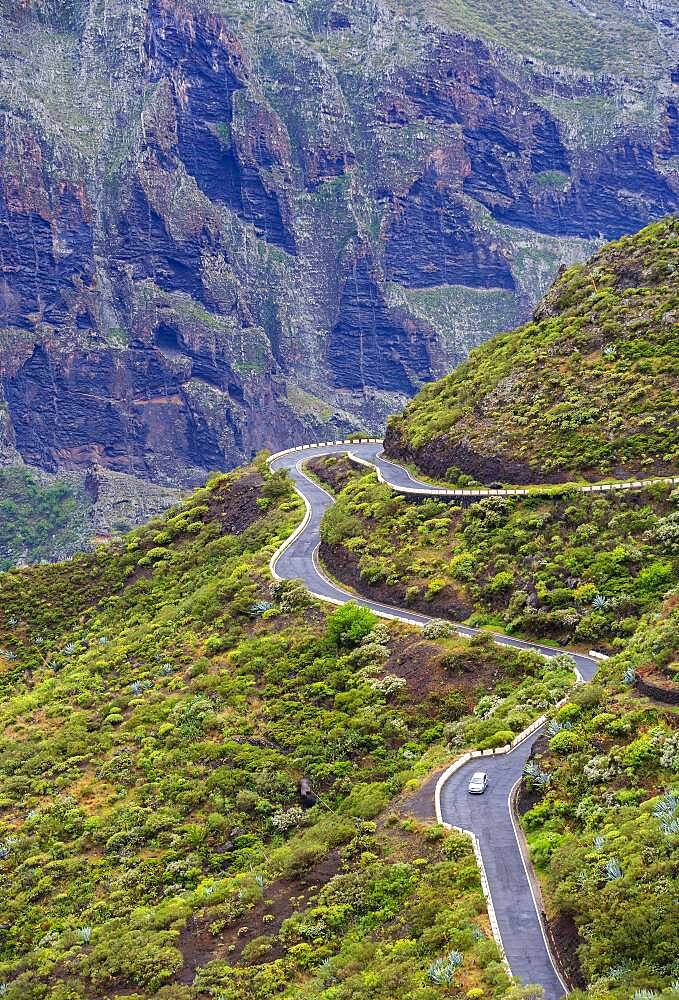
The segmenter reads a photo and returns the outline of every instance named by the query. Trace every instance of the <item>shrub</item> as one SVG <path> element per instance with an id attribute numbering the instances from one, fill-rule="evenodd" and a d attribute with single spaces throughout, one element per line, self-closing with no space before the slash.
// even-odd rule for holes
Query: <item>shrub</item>
<path id="1" fill-rule="evenodd" d="M 579 734 L 570 730 L 563 729 L 549 740 L 549 749 L 553 752 L 562 755 L 566 755 L 580 750 L 584 748 L 585 744 L 584 738 Z"/>
<path id="2" fill-rule="evenodd" d="M 486 586 L 486 592 L 490 595 L 496 595 L 510 589 L 513 585 L 514 581 L 514 577 L 512 573 L 508 571 L 501 571 L 493 576 Z"/>
<path id="3" fill-rule="evenodd" d="M 450 637 L 455 635 L 456 629 L 452 623 L 439 619 L 432 619 L 426 623 L 422 629 L 422 636 L 426 639 L 431 640 Z"/>
<path id="4" fill-rule="evenodd" d="M 326 629 L 328 638 L 338 646 L 352 647 L 358 645 L 363 638 L 368 635 L 378 622 L 377 616 L 372 613 L 369 609 L 350 602 L 337 608 L 328 618 Z"/>
<path id="5" fill-rule="evenodd" d="M 548 831 L 544 831 L 532 838 L 529 845 L 531 858 L 534 864 L 538 867 L 543 869 L 546 868 L 552 856 L 563 841 L 563 836 L 557 833 Z"/>
<path id="6" fill-rule="evenodd" d="M 510 730 L 499 730 L 491 736 L 479 743 L 478 748 L 482 750 L 501 747 L 508 745 L 514 738 L 514 733 Z"/>
<path id="7" fill-rule="evenodd" d="M 385 807 L 389 799 L 389 795 L 385 783 L 357 783 L 340 807 L 340 812 L 345 815 L 359 817 L 363 819 L 371 819 L 379 814 Z"/>

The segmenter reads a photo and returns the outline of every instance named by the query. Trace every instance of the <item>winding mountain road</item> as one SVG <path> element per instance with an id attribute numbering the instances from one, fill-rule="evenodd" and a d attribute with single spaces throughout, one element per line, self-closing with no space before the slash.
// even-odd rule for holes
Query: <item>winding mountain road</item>
<path id="1" fill-rule="evenodd" d="M 523 982 L 543 985 L 546 1000 L 558 1000 L 568 991 L 552 959 L 510 801 L 534 741 L 542 729 L 538 729 L 508 753 L 472 759 L 444 775 L 437 790 L 436 803 L 439 820 L 473 833 L 487 883 L 486 895 L 496 938 L 500 939 L 511 973 Z M 470 491 L 443 490 L 417 480 L 407 470 L 381 456 L 382 442 L 373 441 L 365 443 L 336 442 L 278 453 L 270 458 L 270 468 L 287 470 L 307 508 L 303 522 L 272 557 L 270 570 L 279 579 L 302 579 L 313 595 L 339 605 L 351 601 L 371 609 L 375 614 L 417 625 L 425 625 L 431 617 L 357 596 L 327 578 L 318 563 L 321 519 L 335 499 L 303 471 L 303 464 L 311 458 L 347 452 L 351 457 L 376 469 L 381 480 L 398 492 L 419 496 L 450 496 L 469 495 Z M 494 639 L 500 644 L 553 656 L 564 650 L 497 634 Z M 467 786 L 471 772 L 481 769 L 489 774 L 489 790 L 482 796 L 469 796 Z M 580 678 L 590 680 L 599 665 L 594 658 L 573 652 Z M 523 494 L 525 489 L 473 491 L 473 495 Z M 459 634 L 472 637 L 479 630 L 458 624 Z M 585 490 L 597 490 L 601 487 L 581 487 Z M 624 484 L 627 489 L 641 484 Z"/>

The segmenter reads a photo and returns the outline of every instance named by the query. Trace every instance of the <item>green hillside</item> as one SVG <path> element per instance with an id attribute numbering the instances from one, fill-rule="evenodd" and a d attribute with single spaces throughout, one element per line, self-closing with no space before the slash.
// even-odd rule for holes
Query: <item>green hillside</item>
<path id="1" fill-rule="evenodd" d="M 464 509 L 436 498 L 410 503 L 342 455 L 313 460 L 310 470 L 336 497 L 322 524 L 320 557 L 332 576 L 380 601 L 421 610 L 435 618 L 421 630 L 378 618 L 352 603 L 335 609 L 314 600 L 300 581 L 274 582 L 268 565 L 273 553 L 302 520 L 305 508 L 285 472 L 271 473 L 262 456 L 247 467 L 216 477 L 160 518 L 66 562 L 0 572 L 0 996 L 10 1000 L 525 1000 L 542 1000 L 542 989 L 511 982 L 493 938 L 471 842 L 435 823 L 432 792 L 441 769 L 466 750 L 502 747 L 543 713 L 550 719 L 525 770 L 517 804 L 554 945 L 572 986 L 571 1000 L 644 1000 L 679 997 L 677 896 L 679 891 L 679 492 L 671 483 L 595 496 L 569 486 L 482 500 Z M 424 390 L 390 426 L 387 449 L 433 476 L 530 481 L 670 472 L 677 462 L 679 220 L 668 220 L 602 250 L 588 265 L 564 272 L 528 326 L 490 342 L 450 377 Z M 36 552 L 69 528 L 74 497 L 20 481 L 5 506 L 4 542 L 11 556 L 30 543 Z M 593 683 L 574 687 L 573 660 L 498 646 L 486 631 L 465 641 L 447 617 L 586 650 L 595 645 L 611 653 Z"/>
<path id="2" fill-rule="evenodd" d="M 657 609 L 665 595 L 679 580 L 679 489 L 663 483 L 638 492 L 615 491 L 599 496 L 568 489 L 556 496 L 490 497 L 463 509 L 435 498 L 414 505 L 342 458 L 328 458 L 311 464 L 326 486 L 346 484 L 323 520 L 321 557 L 331 572 L 369 597 L 446 618 L 499 628 L 509 632 L 567 644 L 598 645 L 619 649 L 636 630 L 644 614 Z M 340 469 L 351 478 L 337 480 Z"/>
<path id="3" fill-rule="evenodd" d="M 295 583 L 274 585 L 267 569 L 271 552 L 301 518 L 302 506 L 286 478 L 260 465 L 216 478 L 167 515 L 107 546 L 62 564 L 33 567 L 0 575 L 0 874 L 0 991 L 6 1000 L 95 1000 L 128 997 L 165 1000 L 352 1000 L 356 998 L 428 1000 L 446 996 L 507 999 L 530 995 L 512 988 L 491 937 L 474 856 L 467 840 L 432 825 L 432 791 L 416 793 L 430 769 L 450 759 L 449 739 L 475 746 L 500 745 L 564 693 L 573 678 L 568 662 L 550 665 L 535 655 L 496 647 L 487 636 L 468 644 L 446 629 L 430 639 L 400 625 L 380 626 L 371 614 L 352 606 L 329 613 Z M 297 782 L 306 776 L 319 802 L 302 811 Z M 440 958 L 451 983 L 436 985 Z M 462 675 L 450 666 L 463 658 L 472 672 Z"/>
<path id="4" fill-rule="evenodd" d="M 677 687 L 676 596 L 639 608 L 637 633 L 594 685 L 573 691 L 571 658 L 553 660 L 495 645 L 489 635 L 465 642 L 447 623 L 435 622 L 421 633 L 349 605 L 333 611 L 314 601 L 298 582 L 274 584 L 267 567 L 271 553 L 302 517 L 302 505 L 284 474 L 271 475 L 262 462 L 216 478 L 167 515 L 71 562 L 15 570 L 0 576 L 0 874 L 0 993 L 9 1000 L 315 1000 L 475 1000 L 540 1000 L 540 990 L 511 984 L 492 938 L 475 860 L 468 840 L 434 825 L 432 775 L 464 748 L 501 746 L 544 710 L 555 716 L 546 753 L 527 774 L 523 821 L 553 927 L 571 926 L 575 936 L 562 956 L 591 983 L 588 1000 L 628 1000 L 638 989 L 671 997 L 677 954 L 671 906 L 676 894 L 675 802 L 677 710 L 645 692 Z M 378 518 L 411 516 L 397 501 L 391 512 L 369 477 L 349 480 L 345 490 Z M 653 525 L 668 511 L 668 498 L 657 493 L 632 520 L 622 510 L 610 517 L 611 530 Z M 441 511 L 414 505 L 409 531 L 425 545 L 441 530 Z M 547 522 L 537 509 L 520 530 L 538 539 Z M 317 803 L 302 809 L 300 779 L 307 778 Z M 583 773 L 603 791 L 583 797 Z M 622 929 L 611 928 L 613 905 Z M 570 690 L 572 704 L 556 708 Z"/>
<path id="5" fill-rule="evenodd" d="M 473 351 L 467 361 L 447 377 L 424 388 L 388 426 L 386 453 L 412 462 L 425 473 L 455 482 L 468 475 L 478 480 L 522 483 L 677 473 L 679 457 L 679 218 L 670 218 L 606 246 L 586 264 L 567 268 L 536 310 L 534 320 L 515 331 L 498 336 Z"/>
<path id="6" fill-rule="evenodd" d="M 677 709 L 639 694 L 634 677 L 650 668 L 679 677 L 679 603 L 676 593 L 637 636 L 623 655 L 603 667 L 596 683 L 575 691 L 570 702 L 558 710 L 548 732 L 548 740 L 526 769 L 523 822 L 533 862 L 542 877 L 548 911 L 574 923 L 577 933 L 578 959 L 593 997 L 649 998 L 660 995 L 655 991 L 663 978 L 668 988 L 662 995 L 675 998 L 679 993 L 679 921 L 676 916 L 679 891 L 679 716 Z"/>
<path id="7" fill-rule="evenodd" d="M 33 472 L 21 466 L 9 466 L 0 470 L 0 571 L 9 569 L 18 562 L 31 563 L 63 557 L 87 546 L 90 532 L 87 520 L 87 498 L 67 481 L 40 482 Z"/>

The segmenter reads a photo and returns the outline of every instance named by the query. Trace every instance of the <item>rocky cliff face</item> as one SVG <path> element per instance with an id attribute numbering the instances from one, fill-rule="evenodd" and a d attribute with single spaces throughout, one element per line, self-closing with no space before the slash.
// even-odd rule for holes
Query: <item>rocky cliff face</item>
<path id="1" fill-rule="evenodd" d="M 679 207 L 678 17 L 666 3 L 604 0 L 595 14 L 560 0 L 553 23 L 528 2 L 518 34 L 511 5 L 425 3 L 326 2 L 270 0 L 70 0 L 14 0 L 0 18 L 0 461 L 24 461 L 49 472 L 94 468 L 164 485 L 188 485 L 259 450 L 368 427 L 374 429 L 416 389 L 463 359 L 474 344 L 524 319 L 560 263 L 581 259 L 602 237 L 615 237 Z"/>

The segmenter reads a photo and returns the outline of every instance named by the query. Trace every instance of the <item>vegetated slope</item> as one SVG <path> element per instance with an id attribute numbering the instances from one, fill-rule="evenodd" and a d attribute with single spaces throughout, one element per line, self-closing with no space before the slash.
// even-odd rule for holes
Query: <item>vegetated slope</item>
<path id="1" fill-rule="evenodd" d="M 657 996 L 677 997 L 679 978 L 679 922 L 676 903 L 679 899 L 679 709 L 641 694 L 636 675 L 652 668 L 674 677 L 675 704 L 679 702 L 679 600 L 676 591 L 659 615 L 647 622 L 624 653 L 602 668 L 596 683 L 575 691 L 570 702 L 557 711 L 546 746 L 527 766 L 521 806 L 532 858 L 541 871 L 549 913 L 560 915 L 557 925 L 573 919 L 578 933 L 578 957 L 587 981 L 592 984 L 591 995 L 616 1000 Z"/>
<path id="2" fill-rule="evenodd" d="M 22 464 L 11 464 L 3 466 L 0 462 L 0 572 L 16 566 L 65 559 L 78 552 L 90 550 L 93 544 L 149 519 L 166 509 L 179 498 L 181 491 L 147 483 L 141 489 L 135 480 L 127 476 L 99 468 L 84 475 L 61 473 L 51 475 L 33 467 Z"/>
<path id="3" fill-rule="evenodd" d="M 41 482 L 27 469 L 19 466 L 0 469 L 0 571 L 8 569 L 20 562 L 36 562 L 43 559 L 64 558 L 85 547 L 90 539 L 86 516 L 87 498 L 66 481 Z"/>
<path id="4" fill-rule="evenodd" d="M 586 264 L 567 268 L 535 311 L 533 321 L 476 349 L 465 364 L 444 379 L 427 387 L 389 424 L 386 441 L 387 454 L 415 462 L 424 472 L 456 481 L 461 474 L 516 483 L 562 481 L 572 478 L 625 477 L 676 472 L 679 461 L 679 219 L 674 217 L 650 226 L 634 236 L 607 245 Z"/>
<path id="5" fill-rule="evenodd" d="M 617 649 L 634 633 L 644 614 L 657 609 L 665 594 L 679 581 L 679 489 L 663 483 L 633 494 L 621 491 L 598 496 L 567 489 L 548 495 L 534 494 L 524 498 L 490 497 L 463 509 L 435 498 L 413 504 L 342 458 L 332 457 L 310 463 L 326 484 L 343 487 L 322 523 L 321 559 L 336 576 L 368 595 L 442 617 L 502 628 L 510 632 L 571 643 L 599 643 Z"/>
<path id="6" fill-rule="evenodd" d="M 512 988 L 490 935 L 476 864 L 468 841 L 429 824 L 431 792 L 421 822 L 408 817 L 408 792 L 436 765 L 450 758 L 446 740 L 485 746 L 500 745 L 568 690 L 573 665 L 494 646 L 487 636 L 469 644 L 441 625 L 423 636 L 395 624 L 385 628 L 367 611 L 351 606 L 328 613 L 297 582 L 273 585 L 266 566 L 273 549 L 301 518 L 302 508 L 287 479 L 259 465 L 212 481 L 167 516 L 72 562 L 13 571 L 0 577 L 0 774 L 0 860 L 3 890 L 0 905 L 0 980 L 6 1000 L 84 1000 L 128 996 L 169 1000 L 272 1000 L 343 1000 L 368 995 L 375 1000 L 428 1000 L 451 992 L 485 1000 L 526 996 Z M 308 778 L 318 803 L 304 812 L 297 783 Z"/>
<path id="7" fill-rule="evenodd" d="M 615 238 L 679 208 L 676 10 L 671 0 L 599 0 L 595 8 L 568 0 L 482 0 L 306 0 L 300 4 L 274 0 L 17 0 L 0 4 L 0 259 L 0 463 L 21 459 L 45 471 L 105 469 L 131 478 L 127 493 L 142 494 L 147 484 L 194 487 L 214 470 L 235 466 L 258 451 L 368 428 L 375 430 L 423 384 L 447 372 L 492 333 L 522 323 L 562 263 L 583 260 L 602 238 Z"/>

